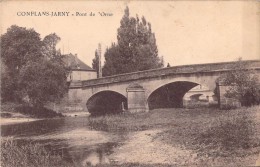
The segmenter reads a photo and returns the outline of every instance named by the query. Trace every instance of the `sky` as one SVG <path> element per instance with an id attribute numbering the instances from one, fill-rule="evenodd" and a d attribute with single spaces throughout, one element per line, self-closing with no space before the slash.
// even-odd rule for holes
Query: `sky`
<path id="1" fill-rule="evenodd" d="M 210 63 L 218 62 L 235 61 L 241 56 L 243 60 L 260 59 L 260 1 L 197 1 L 130 1 L 65 1 L 1 1 L 1 34 L 5 33 L 8 27 L 14 24 L 22 27 L 31 28 L 41 34 L 41 38 L 51 33 L 55 33 L 62 38 L 57 47 L 61 49 L 62 53 L 70 53 L 77 54 L 82 61 L 91 66 L 92 60 L 99 43 L 101 43 L 103 55 L 106 48 L 110 46 L 112 42 L 117 42 L 117 31 L 126 6 L 130 8 L 130 15 L 135 17 L 137 13 L 139 17 L 144 16 L 148 22 L 150 22 L 157 41 L 159 56 L 164 56 L 165 65 L 169 62 L 171 66 L 191 64 Z M 70 12 L 68 16 L 18 16 L 24 12 Z M 112 16 L 100 16 L 98 12 L 103 12 L 112 14 Z M 87 16 L 76 16 L 77 13 L 87 13 Z M 89 16 L 90 12 L 95 13 L 95 16 Z"/>

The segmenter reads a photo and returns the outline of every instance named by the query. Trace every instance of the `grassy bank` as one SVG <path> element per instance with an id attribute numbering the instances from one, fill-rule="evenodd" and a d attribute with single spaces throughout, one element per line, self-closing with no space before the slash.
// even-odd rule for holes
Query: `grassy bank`
<path id="1" fill-rule="evenodd" d="M 183 117 L 187 117 L 187 119 L 177 119 L 175 122 L 176 126 L 168 129 L 161 134 L 159 138 L 160 138 L 169 144 L 173 145 L 177 144 L 183 146 L 188 149 L 196 150 L 199 154 L 203 154 L 209 157 L 223 156 L 224 157 L 232 155 L 233 156 L 248 156 L 246 155 L 256 154 L 260 152 L 260 123 L 256 115 L 260 108 L 255 106 L 254 108 L 244 108 L 235 110 L 225 111 L 213 111 L 216 113 L 211 113 L 206 111 L 195 116 L 192 116 L 192 114 L 187 114 L 183 113 Z"/>
<path id="2" fill-rule="evenodd" d="M 187 149 L 196 152 L 196 159 L 203 161 L 208 165 L 213 163 L 211 161 L 219 160 L 221 163 L 216 162 L 216 164 L 227 165 L 244 163 L 248 165 L 254 163 L 254 158 L 259 155 L 260 151 L 260 106 L 256 106 L 249 108 L 242 108 L 234 110 L 221 110 L 212 108 L 194 109 L 159 109 L 151 111 L 147 113 L 139 113 L 133 114 L 127 113 L 123 113 L 119 115 L 109 116 L 105 116 L 94 118 L 89 118 L 89 123 L 92 128 L 101 130 L 112 131 L 136 131 L 150 129 L 163 129 L 163 131 L 154 138 L 160 140 L 165 143 L 175 147 L 179 147 L 183 149 Z"/>
<path id="3" fill-rule="evenodd" d="M 114 115 L 108 115 L 96 117 L 88 117 L 88 122 L 91 128 L 98 130 L 113 132 L 114 131 L 137 131 L 146 130 L 154 127 L 155 124 L 150 122 L 149 120 L 151 115 L 147 113 L 139 113 L 133 114 L 125 112 L 123 113 L 122 113 Z"/>
<path id="4" fill-rule="evenodd" d="M 69 167 L 73 165 L 69 163 L 64 161 L 60 155 L 52 155 L 42 146 L 38 144 L 18 145 L 17 142 L 16 142 L 11 139 L 7 139 L 7 140 L 1 142 L 1 160 L 0 162 L 2 167 L 37 167 L 35 166 L 42 167 Z"/>
<path id="5" fill-rule="evenodd" d="M 216 110 L 214 111 L 201 111 L 195 110 L 194 113 L 186 112 L 181 113 L 177 118 L 175 122 L 175 126 L 172 126 L 157 136 L 157 138 L 170 145 L 175 146 L 194 151 L 196 154 L 196 163 L 203 166 L 213 165 L 214 166 L 247 166 L 255 164 L 257 158 L 260 152 L 260 124 L 259 113 L 257 118 L 257 112 L 259 112 L 259 107 L 254 107 L 252 108 L 243 108 L 235 110 L 223 111 Z"/>

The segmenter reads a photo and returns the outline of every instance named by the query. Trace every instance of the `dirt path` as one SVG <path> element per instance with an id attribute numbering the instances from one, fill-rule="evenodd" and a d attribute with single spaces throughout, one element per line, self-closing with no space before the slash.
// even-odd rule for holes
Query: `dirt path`
<path id="1" fill-rule="evenodd" d="M 161 132 L 161 130 L 146 130 L 148 131 L 134 132 L 132 135 L 129 140 L 124 143 L 124 145 L 116 149 L 114 154 L 111 155 L 112 159 L 117 162 L 121 164 L 122 163 L 131 163 L 154 164 L 172 164 L 172 165 L 176 164 L 180 165 L 189 164 L 189 161 L 194 161 L 194 158 L 196 158 L 196 154 L 194 154 L 190 151 L 179 149 L 181 148 L 176 148 L 169 145 L 165 144 L 161 141 L 157 139 L 154 139 L 155 135 Z"/>

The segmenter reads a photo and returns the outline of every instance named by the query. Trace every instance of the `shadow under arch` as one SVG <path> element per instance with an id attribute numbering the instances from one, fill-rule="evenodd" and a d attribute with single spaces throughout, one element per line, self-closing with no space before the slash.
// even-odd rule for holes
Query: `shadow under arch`
<path id="1" fill-rule="evenodd" d="M 92 116 L 102 115 L 109 114 L 117 113 L 121 112 L 125 109 L 127 109 L 127 98 L 123 95 L 117 92 L 113 91 L 103 91 L 99 92 L 90 97 L 86 104 L 89 112 Z"/>
<path id="2" fill-rule="evenodd" d="M 149 96 L 147 101 L 149 109 L 164 108 L 179 108 L 183 107 L 183 97 L 189 90 L 198 85 L 200 85 L 198 83 L 186 81 L 177 81 L 175 82 L 169 83 L 165 85 L 158 88 L 152 92 Z"/>

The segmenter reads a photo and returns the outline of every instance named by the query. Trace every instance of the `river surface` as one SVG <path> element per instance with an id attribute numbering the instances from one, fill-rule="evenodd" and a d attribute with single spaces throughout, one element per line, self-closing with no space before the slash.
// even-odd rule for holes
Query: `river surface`
<path id="1" fill-rule="evenodd" d="M 31 142 L 32 143 L 36 142 L 44 145 L 47 149 L 51 150 L 52 154 L 60 154 L 65 160 L 73 163 L 77 166 L 86 166 L 86 164 L 90 164 L 94 165 L 101 164 L 107 164 L 115 161 L 108 156 L 112 154 L 114 149 L 120 147 L 124 141 L 128 136 L 126 132 L 122 132 L 114 133 L 102 131 L 97 131 L 92 129 L 88 125 L 88 117 L 69 117 L 53 119 L 48 119 L 36 121 L 17 124 L 7 125 L 1 125 L 1 138 L 11 137 L 23 144 Z"/>

